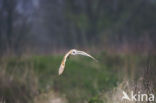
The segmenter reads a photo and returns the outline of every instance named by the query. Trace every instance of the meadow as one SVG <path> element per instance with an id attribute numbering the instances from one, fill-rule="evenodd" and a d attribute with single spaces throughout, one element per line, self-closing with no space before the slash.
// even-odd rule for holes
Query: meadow
<path id="1" fill-rule="evenodd" d="M 4 57 L 0 59 L 0 97 L 3 97 L 6 103 L 122 103 L 116 99 L 112 99 L 119 95 L 118 91 L 123 89 L 127 90 L 124 85 L 125 85 L 125 81 L 130 83 L 128 86 L 129 90 L 138 80 L 148 78 L 148 81 L 152 81 L 153 86 L 155 83 L 155 79 L 154 70 L 149 76 L 147 71 L 147 62 L 150 57 L 151 68 L 155 68 L 156 56 L 151 56 L 131 54 L 112 54 L 105 52 L 93 55 L 99 62 L 96 62 L 89 58 L 80 56 L 71 56 L 68 61 L 63 75 L 59 76 L 58 71 L 59 66 L 63 57 L 64 56 L 54 55 L 30 56 L 20 56 L 22 57 L 12 56 Z M 155 93 L 155 88 L 149 85 Z M 142 83 L 140 89 L 142 89 L 144 85 Z"/>

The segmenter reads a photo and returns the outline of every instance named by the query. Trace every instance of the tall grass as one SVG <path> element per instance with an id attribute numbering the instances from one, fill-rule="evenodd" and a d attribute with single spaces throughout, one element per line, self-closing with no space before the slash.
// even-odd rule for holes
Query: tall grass
<path id="1" fill-rule="evenodd" d="M 36 93 L 36 91 L 38 87 L 37 83 L 37 79 L 33 71 L 33 65 L 32 67 L 31 62 L 25 59 L 15 57 L 12 57 L 8 58 L 3 58 L 0 63 L 0 97 L 3 97 L 6 103 L 26 103 L 31 102 L 33 98 Z"/>
<path id="2" fill-rule="evenodd" d="M 95 62 L 88 58 L 82 57 L 71 57 L 67 62 L 65 70 L 62 76 L 58 76 L 58 68 L 62 60 L 62 56 L 42 56 L 20 57 L 10 57 L 4 58 L 0 60 L 0 97 L 3 96 L 7 103 L 25 103 L 32 102 L 39 103 L 40 100 L 44 103 L 48 103 L 57 100 L 63 103 L 112 103 L 116 101 L 114 98 L 120 94 L 117 89 L 114 92 L 114 88 L 119 88 L 124 89 L 121 85 L 126 85 L 125 82 L 123 83 L 124 80 L 129 81 L 133 80 L 136 83 L 140 77 L 144 77 L 147 56 L 137 55 L 133 55 L 109 54 L 104 52 L 95 56 L 98 60 L 98 62 Z M 155 56 L 152 56 L 152 60 L 153 64 L 151 68 L 156 67 L 154 61 Z M 153 73 L 150 78 L 154 84 L 155 81 Z M 133 87 L 133 83 L 129 82 L 129 87 Z M 111 96 L 109 95 L 110 91 L 113 95 Z"/>

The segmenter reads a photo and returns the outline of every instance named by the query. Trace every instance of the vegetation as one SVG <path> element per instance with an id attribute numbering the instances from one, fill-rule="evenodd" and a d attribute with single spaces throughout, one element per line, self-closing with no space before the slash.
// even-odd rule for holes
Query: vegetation
<path id="1" fill-rule="evenodd" d="M 0 55 L 12 53 L 20 55 L 26 52 L 45 53 L 61 51 L 68 48 L 91 48 L 98 47 L 101 49 L 113 49 L 117 51 L 118 49 L 123 50 L 127 50 L 135 52 L 150 52 L 155 53 L 155 46 L 156 22 L 155 17 L 156 19 L 156 2 L 153 0 L 90 0 L 30 0 L 0 0 Z"/>
<path id="2" fill-rule="evenodd" d="M 156 79 L 155 81 L 156 67 L 156 34 L 156 0 L 0 0 L 0 102 L 11 103 L 89 103 L 123 103 L 118 99 L 121 94 L 121 90 L 127 90 L 127 92 L 131 90 L 141 90 L 146 93 L 152 92 L 156 94 Z M 58 76 L 58 71 L 64 52 L 72 48 L 88 51 L 94 54 L 98 61 L 98 63 L 86 57 L 71 56 L 66 65 L 65 71 L 62 76 Z M 126 87 L 124 87 L 126 80 L 130 84 Z M 139 86 L 137 88 L 130 88 Z"/>
<path id="3" fill-rule="evenodd" d="M 21 103 L 33 102 L 35 98 L 43 94 L 49 94 L 54 96 L 57 93 L 60 98 L 64 98 L 70 103 L 82 103 L 86 102 L 91 103 L 104 103 L 106 100 L 102 96 L 106 93 L 113 90 L 113 88 L 116 88 L 118 84 L 127 78 L 128 79 L 136 77 L 136 79 L 142 77 L 144 73 L 140 71 L 142 71 L 144 67 L 144 62 L 145 64 L 148 56 L 130 55 L 123 55 L 117 54 L 113 55 L 104 52 L 100 54 L 95 56 L 99 61 L 97 62 L 93 61 L 89 58 L 83 57 L 75 57 L 71 56 L 66 65 L 65 71 L 62 76 L 58 76 L 58 70 L 60 63 L 62 59 L 62 56 L 42 56 L 22 57 L 10 57 L 1 59 L 1 63 L 0 68 L 1 72 L 0 77 L 1 86 L 0 84 L 0 96 L 3 96 L 7 103 L 17 103 L 18 101 Z M 152 63 L 155 57 L 152 57 Z"/>

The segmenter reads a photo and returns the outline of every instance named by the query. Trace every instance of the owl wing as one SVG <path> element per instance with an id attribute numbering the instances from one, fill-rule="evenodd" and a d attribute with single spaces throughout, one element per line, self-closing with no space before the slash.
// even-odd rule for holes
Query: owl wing
<path id="1" fill-rule="evenodd" d="M 70 52 L 66 53 L 63 59 L 59 68 L 58 74 L 61 75 L 63 73 L 65 66 L 66 60 L 72 52 L 73 51 L 68 51 Z"/>
<path id="2" fill-rule="evenodd" d="M 80 55 L 87 56 L 95 60 L 96 61 L 97 61 L 94 57 L 87 53 L 83 51 L 78 51 L 79 56 Z"/>

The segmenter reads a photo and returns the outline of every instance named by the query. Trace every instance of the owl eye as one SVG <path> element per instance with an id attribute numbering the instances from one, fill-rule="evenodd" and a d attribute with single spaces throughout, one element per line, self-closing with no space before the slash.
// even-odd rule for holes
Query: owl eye
<path id="1" fill-rule="evenodd" d="M 72 54 L 76 54 L 76 53 L 75 49 L 72 53 Z"/>

